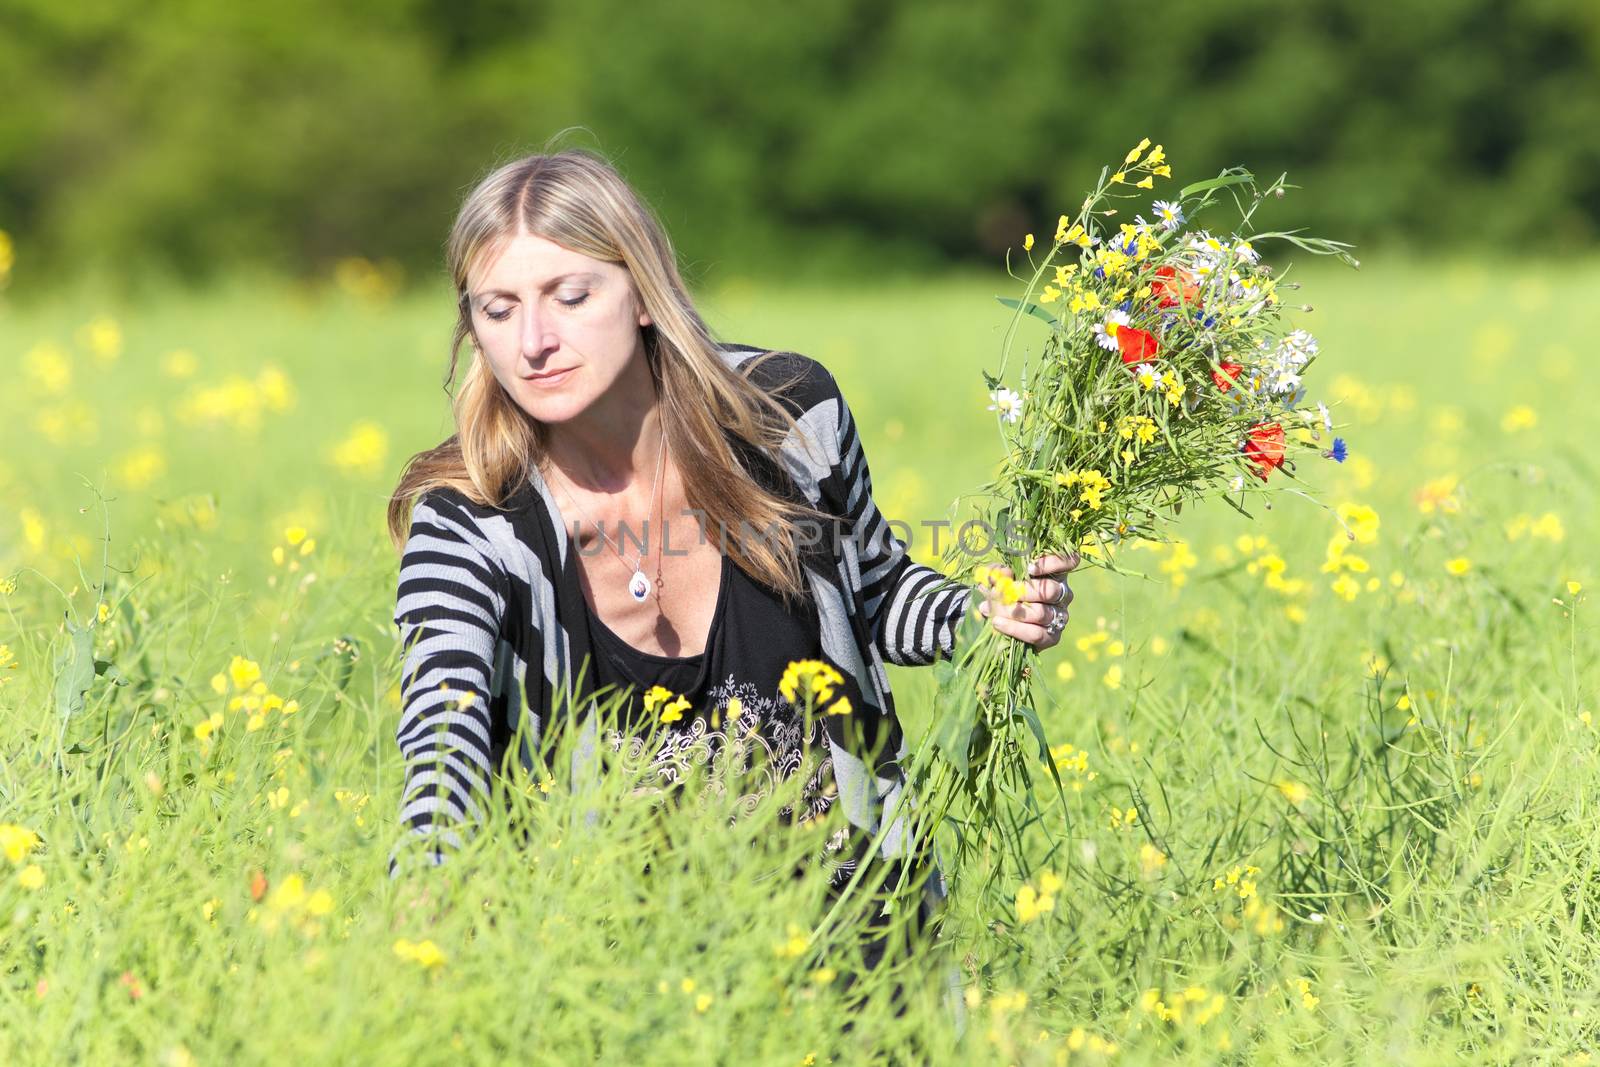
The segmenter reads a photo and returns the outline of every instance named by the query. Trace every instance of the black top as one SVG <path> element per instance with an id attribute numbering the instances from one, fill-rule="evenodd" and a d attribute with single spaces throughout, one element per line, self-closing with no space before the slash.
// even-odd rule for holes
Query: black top
<path id="1" fill-rule="evenodd" d="M 843 698 L 859 709 L 862 697 L 852 677 L 821 652 L 819 615 L 809 594 L 800 605 L 785 606 L 780 593 L 749 576 L 724 552 L 718 598 L 704 651 L 689 657 L 672 657 L 643 652 L 629 645 L 584 604 L 594 661 L 592 672 L 602 702 L 614 692 L 608 686 L 632 690 L 622 713 L 624 723 L 642 722 L 644 693 L 658 684 L 688 699 L 690 706 L 669 726 L 663 746 L 653 757 L 665 782 L 676 781 L 691 763 L 700 763 L 731 739 L 762 749 L 766 766 L 785 778 L 802 767 L 810 750 L 814 769 L 806 788 L 808 814 L 820 814 L 830 806 L 835 792 L 823 716 Z M 829 700 L 817 704 L 810 736 L 806 736 L 804 710 L 784 698 L 778 686 L 791 661 L 820 660 L 838 672 Z M 630 740 L 614 730 L 606 740 L 617 750 Z M 730 718 L 730 701 L 737 698 L 737 715 Z M 767 784 L 751 795 L 765 795 L 771 784 L 767 778 Z"/>

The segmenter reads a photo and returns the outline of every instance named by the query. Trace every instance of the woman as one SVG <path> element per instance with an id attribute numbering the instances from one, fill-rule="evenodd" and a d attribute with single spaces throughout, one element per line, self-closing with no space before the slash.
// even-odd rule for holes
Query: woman
<path id="1" fill-rule="evenodd" d="M 400 818 L 409 830 L 389 858 L 392 877 L 415 843 L 435 865 L 466 840 L 527 702 L 521 761 L 530 769 L 540 729 L 567 716 L 593 733 L 595 720 L 574 713 L 602 690 L 629 693 L 634 712 L 673 723 L 657 762 L 669 780 L 689 748 L 756 736 L 781 774 L 799 767 L 797 752 L 815 742 L 828 756 L 806 791 L 811 815 L 839 802 L 864 841 L 903 784 L 897 761 L 906 754 L 883 663 L 924 664 L 948 653 L 972 591 L 911 560 L 873 504 L 867 466 L 848 407 L 828 370 L 803 356 L 716 342 L 690 301 L 659 223 L 615 170 L 590 152 L 571 150 L 520 159 L 493 172 L 469 194 L 454 225 L 446 253 L 459 300 L 449 379 L 464 341 L 471 359 L 453 402 L 456 434 L 410 461 L 389 506 L 389 529 L 403 550 L 395 618 L 407 647 L 398 741 L 408 765 Z M 1071 594 L 1063 579 L 1078 560 L 1046 555 L 1034 564 L 1023 600 L 1007 607 L 988 595 L 980 609 L 998 630 L 1041 650 L 1058 643 Z M 797 672 L 825 698 L 825 737 L 801 737 Z M 631 740 L 616 733 L 588 741 L 620 747 Z M 891 859 L 905 844 L 889 834 L 883 853 Z M 840 852 L 834 875 L 848 874 L 852 860 Z"/>

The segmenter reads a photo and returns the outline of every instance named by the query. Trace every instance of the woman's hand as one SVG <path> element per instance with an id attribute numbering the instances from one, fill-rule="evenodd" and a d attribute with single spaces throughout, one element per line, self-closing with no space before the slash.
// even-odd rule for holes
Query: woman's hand
<path id="1" fill-rule="evenodd" d="M 1059 643 L 1068 615 L 1068 607 L 1074 596 L 1065 577 L 1081 561 L 1077 553 L 1066 556 L 1051 554 L 1042 556 L 1033 561 L 1028 568 L 1029 579 L 1022 582 L 1022 592 L 1016 602 L 1008 605 L 1004 601 L 1003 592 L 1007 582 L 993 581 L 994 577 L 1012 578 L 1010 567 L 994 566 L 987 569 L 991 580 L 981 583 L 987 597 L 979 608 L 980 614 L 989 620 L 995 629 L 1030 646 L 1036 651 L 1043 651 Z"/>

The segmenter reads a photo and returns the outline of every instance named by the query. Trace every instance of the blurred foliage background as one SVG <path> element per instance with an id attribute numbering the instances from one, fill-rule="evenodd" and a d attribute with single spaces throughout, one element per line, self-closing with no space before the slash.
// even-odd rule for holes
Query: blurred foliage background
<path id="1" fill-rule="evenodd" d="M 814 0 L 804 5 L 718 1 L 683 5 L 527 0 L 288 0 L 268 6 L 173 0 L 137 7 L 108 0 L 0 0 L 0 216 L 15 245 L 17 294 L 90 270 L 122 281 L 203 280 L 230 269 L 322 276 L 344 257 L 361 256 L 412 282 L 438 278 L 442 239 L 462 193 L 492 164 L 538 148 L 556 131 L 608 154 L 661 212 L 693 282 L 726 269 L 753 276 L 910 273 L 997 262 L 1027 229 L 1048 230 L 1108 161 L 1144 134 L 1164 143 L 1187 180 L 1236 162 L 1290 177 L 1311 190 L 1282 213 L 1329 237 L 1477 250 L 1514 244 L 1542 255 L 1582 249 L 1600 230 L 1600 10 L 1593 0 L 1342 0 L 1124 6 L 1041 0 Z"/>

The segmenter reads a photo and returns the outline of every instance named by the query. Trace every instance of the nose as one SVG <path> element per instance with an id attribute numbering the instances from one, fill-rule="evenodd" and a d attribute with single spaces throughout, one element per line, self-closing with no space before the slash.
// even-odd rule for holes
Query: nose
<path id="1" fill-rule="evenodd" d="M 558 339 L 553 333 L 546 330 L 538 312 L 531 306 L 526 306 L 521 318 L 519 339 L 521 355 L 527 360 L 536 361 L 545 353 L 557 345 Z"/>

